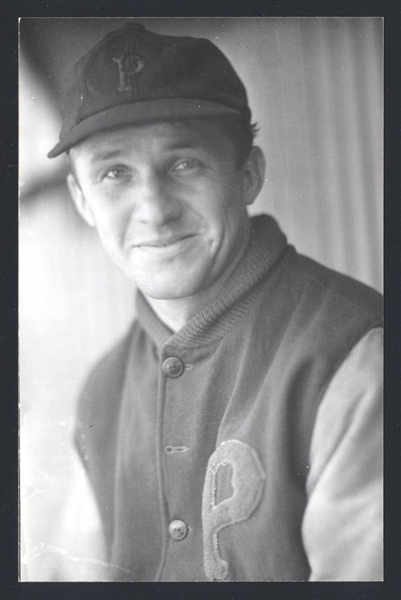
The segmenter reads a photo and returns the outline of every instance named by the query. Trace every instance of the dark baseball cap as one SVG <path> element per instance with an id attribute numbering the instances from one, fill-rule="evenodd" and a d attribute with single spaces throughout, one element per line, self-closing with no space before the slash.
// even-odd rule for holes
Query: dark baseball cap
<path id="1" fill-rule="evenodd" d="M 210 40 L 190 37 L 176 37 L 156 34 L 147 30 L 140 23 L 129 23 L 105 36 L 101 41 L 76 63 L 62 89 L 60 100 L 60 111 L 63 121 L 59 142 L 48 154 L 49 158 L 57 156 L 93 134 L 112 128 L 158 120 L 225 115 L 239 116 L 249 124 L 251 116 L 245 88 L 226 56 Z"/>

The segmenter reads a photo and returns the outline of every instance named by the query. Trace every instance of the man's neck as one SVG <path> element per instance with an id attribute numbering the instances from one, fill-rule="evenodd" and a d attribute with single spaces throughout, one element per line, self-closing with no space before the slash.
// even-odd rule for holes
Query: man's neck
<path id="1" fill-rule="evenodd" d="M 170 300 L 162 300 L 146 297 L 147 301 L 160 320 L 174 333 L 175 333 L 185 325 L 203 306 L 196 307 L 192 298 L 186 298 Z"/>

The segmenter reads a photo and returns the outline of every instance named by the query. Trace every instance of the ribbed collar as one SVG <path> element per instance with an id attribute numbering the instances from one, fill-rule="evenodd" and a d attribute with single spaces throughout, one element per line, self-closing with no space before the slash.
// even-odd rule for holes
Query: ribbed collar
<path id="1" fill-rule="evenodd" d="M 192 348 L 207 344 L 221 339 L 236 321 L 241 318 L 248 309 L 256 297 L 258 282 L 272 269 L 283 254 L 287 247 L 286 237 L 281 231 L 273 218 L 266 215 L 259 215 L 251 219 L 251 231 L 248 246 L 241 261 L 226 283 L 218 297 L 188 321 L 186 325 L 174 334 L 160 321 L 140 291 L 137 292 L 137 315 L 140 323 L 159 349 L 166 344 L 170 346 Z"/>

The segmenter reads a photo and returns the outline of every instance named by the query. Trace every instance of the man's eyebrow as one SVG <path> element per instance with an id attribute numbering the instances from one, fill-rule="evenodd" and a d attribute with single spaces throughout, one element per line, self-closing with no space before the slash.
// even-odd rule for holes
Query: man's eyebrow
<path id="1" fill-rule="evenodd" d="M 96 152 L 92 155 L 90 160 L 90 164 L 94 164 L 108 160 L 119 156 L 123 153 L 122 152 L 121 150 L 112 150 L 108 151 L 100 151 Z"/>
<path id="2" fill-rule="evenodd" d="M 171 150 L 177 150 L 175 149 L 182 150 L 192 149 L 200 146 L 199 145 L 199 144 L 191 140 L 184 140 L 186 141 L 178 142 L 172 142 L 166 145 L 166 149 Z"/>
<path id="3" fill-rule="evenodd" d="M 94 152 L 90 159 L 90 164 L 93 165 L 115 158 L 120 156 L 123 154 L 123 150 L 119 149 L 112 150 L 98 151 Z M 191 140 L 183 140 L 185 141 L 171 142 L 164 147 L 168 150 L 189 150 L 197 147 L 200 145 L 195 142 Z"/>

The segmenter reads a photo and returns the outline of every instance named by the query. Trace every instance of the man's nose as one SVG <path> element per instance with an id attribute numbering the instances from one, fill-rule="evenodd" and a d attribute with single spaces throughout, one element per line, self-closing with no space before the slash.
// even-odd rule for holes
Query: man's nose
<path id="1" fill-rule="evenodd" d="M 171 185 L 163 174 L 152 172 L 142 177 L 139 187 L 136 191 L 136 203 L 135 216 L 138 221 L 149 223 L 160 226 L 171 220 L 178 218 L 181 213 L 181 203 L 174 193 Z"/>

